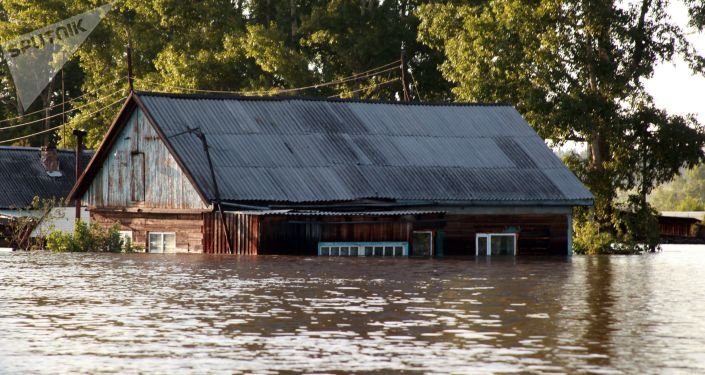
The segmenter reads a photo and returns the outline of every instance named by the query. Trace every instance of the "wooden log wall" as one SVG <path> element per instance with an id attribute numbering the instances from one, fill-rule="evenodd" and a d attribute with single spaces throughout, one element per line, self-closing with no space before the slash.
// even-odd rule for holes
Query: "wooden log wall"
<path id="1" fill-rule="evenodd" d="M 444 232 L 444 254 L 462 256 L 475 255 L 475 238 L 477 233 L 502 233 L 508 230 L 517 230 L 517 255 L 565 255 L 567 251 L 567 219 L 565 215 L 447 215 L 447 222 Z"/>
<path id="2" fill-rule="evenodd" d="M 187 214 L 173 214 L 134 212 L 111 211 L 94 211 L 90 212 L 92 223 L 98 224 L 107 229 L 117 222 L 123 230 L 132 231 L 133 244 L 148 249 L 148 232 L 174 232 L 176 236 L 176 252 L 203 252 L 203 218 L 201 213 Z"/>

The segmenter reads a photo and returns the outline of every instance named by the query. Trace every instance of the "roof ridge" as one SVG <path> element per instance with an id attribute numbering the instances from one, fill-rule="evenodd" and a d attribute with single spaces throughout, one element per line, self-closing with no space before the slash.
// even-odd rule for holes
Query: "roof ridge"
<path id="1" fill-rule="evenodd" d="M 513 104 L 505 103 L 460 102 L 411 102 L 391 101 L 367 99 L 354 99 L 326 98 L 307 96 L 283 95 L 257 96 L 250 96 L 233 93 L 234 94 L 218 93 L 176 93 L 143 91 L 135 91 L 134 93 L 139 96 L 145 96 L 162 97 L 176 99 L 193 99 L 216 100 L 264 101 L 309 101 L 313 102 L 346 103 L 377 104 L 408 106 L 415 106 L 480 107 L 509 107 L 514 108 Z"/>

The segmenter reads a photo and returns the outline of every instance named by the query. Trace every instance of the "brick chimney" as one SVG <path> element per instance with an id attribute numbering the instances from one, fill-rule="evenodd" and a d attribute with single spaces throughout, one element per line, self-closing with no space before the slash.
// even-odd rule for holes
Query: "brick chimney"
<path id="1" fill-rule="evenodd" d="M 51 175 L 57 174 L 58 171 L 60 175 L 58 155 L 56 148 L 52 146 L 42 146 L 40 150 L 40 159 L 43 166 L 48 174 Z"/>

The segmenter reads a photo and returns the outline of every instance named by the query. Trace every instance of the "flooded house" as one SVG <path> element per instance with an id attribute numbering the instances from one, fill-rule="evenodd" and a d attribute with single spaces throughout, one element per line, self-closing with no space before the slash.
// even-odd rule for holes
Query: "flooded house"
<path id="1" fill-rule="evenodd" d="M 511 105 L 443 104 L 326 100 L 289 97 L 246 97 L 135 92 L 129 97 L 107 133 L 98 150 L 70 194 L 87 204 L 92 222 L 108 226 L 119 222 L 124 234 L 150 252 L 195 252 L 245 254 L 291 254 L 333 256 L 470 256 L 511 255 L 570 255 L 572 208 L 591 205 L 594 198 Z"/>
<path id="2" fill-rule="evenodd" d="M 31 207 L 35 197 L 44 200 L 55 199 L 61 203 L 71 190 L 76 181 L 75 151 L 57 149 L 53 147 L 22 147 L 0 146 L 0 229 L 2 233 L 0 240 L 0 247 L 16 247 L 22 244 L 12 242 L 23 242 L 32 237 L 41 237 L 53 229 L 72 231 L 75 220 L 75 208 L 61 205 L 54 207 L 49 212 L 44 212 L 43 207 Z M 12 234 L 12 222 L 22 217 L 34 219 L 39 226 L 27 228 L 26 233 Z M 93 152 L 83 151 L 82 162 L 85 166 Z M 84 209 L 84 219 L 89 219 Z"/>

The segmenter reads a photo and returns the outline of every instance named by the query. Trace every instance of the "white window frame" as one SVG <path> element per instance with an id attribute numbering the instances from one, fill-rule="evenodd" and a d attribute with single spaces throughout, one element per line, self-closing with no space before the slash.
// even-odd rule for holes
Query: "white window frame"
<path id="1" fill-rule="evenodd" d="M 480 256 L 479 239 L 482 238 L 487 238 L 487 246 L 485 252 L 485 256 L 491 256 L 491 243 L 492 237 L 498 237 L 502 236 L 509 237 L 514 237 L 514 246 L 512 254 L 513 256 L 517 256 L 517 233 L 476 233 L 476 256 Z"/>
<path id="2" fill-rule="evenodd" d="M 409 246 L 407 242 L 319 242 L 317 256 L 342 257 L 405 257 L 409 255 Z M 371 253 L 367 255 L 367 248 L 371 248 Z"/>
<path id="3" fill-rule="evenodd" d="M 176 252 L 176 232 L 148 232 L 147 241 L 148 247 L 147 251 L 150 253 L 172 253 Z M 167 250 L 165 246 L 166 242 L 165 241 L 165 235 L 174 235 L 174 248 L 169 251 L 165 251 Z M 160 239 L 161 249 L 158 251 L 154 251 L 152 248 L 152 235 L 159 235 Z"/>

